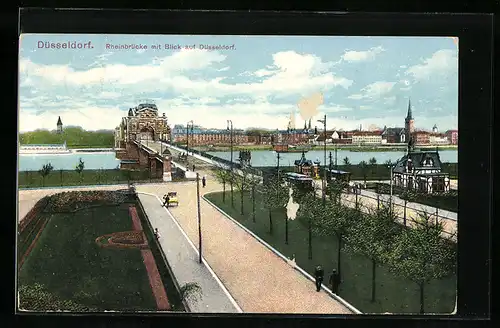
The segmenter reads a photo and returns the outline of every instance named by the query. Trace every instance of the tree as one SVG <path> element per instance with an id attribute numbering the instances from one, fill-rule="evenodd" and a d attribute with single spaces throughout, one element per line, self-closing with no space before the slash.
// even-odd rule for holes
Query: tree
<path id="1" fill-rule="evenodd" d="M 346 207 L 342 206 L 337 203 L 328 202 L 325 205 L 318 209 L 314 218 L 313 228 L 315 233 L 322 236 L 330 236 L 335 235 L 338 242 L 337 265 L 337 269 L 340 276 L 341 273 L 341 252 L 343 245 L 343 238 L 349 232 L 349 227 L 355 223 L 359 217 L 359 211 Z"/>
<path id="2" fill-rule="evenodd" d="M 43 165 L 41 170 L 39 170 L 39 173 L 42 177 L 42 187 L 44 187 L 45 179 L 52 171 L 53 169 L 53 167 L 50 162 L 48 163 Z"/>
<path id="3" fill-rule="evenodd" d="M 348 186 L 347 182 L 346 182 L 342 180 L 338 180 L 334 179 L 336 180 L 331 180 L 328 182 L 326 191 L 330 198 L 330 200 L 340 204 L 341 197 L 342 195 L 342 191 Z"/>
<path id="4" fill-rule="evenodd" d="M 233 181 L 236 188 L 240 193 L 240 195 L 241 215 L 244 215 L 244 194 L 245 192 L 250 190 L 250 185 L 249 181 L 251 177 L 250 173 L 246 170 L 241 170 L 241 174 L 236 171 L 236 170 L 231 173 L 234 175 Z"/>
<path id="5" fill-rule="evenodd" d="M 429 281 L 446 277 L 456 272 L 457 258 L 456 254 L 457 250 L 454 240 L 455 235 L 447 235 L 443 237 L 445 233 L 443 223 L 440 221 L 436 222 L 431 216 L 424 212 L 419 214 L 416 219 L 411 219 L 413 222 L 413 227 L 405 228 L 402 233 L 397 236 L 387 260 L 390 269 L 394 274 L 405 278 L 415 283 L 419 286 L 420 294 L 420 313 L 424 313 L 424 290 L 425 286 Z"/>
<path id="6" fill-rule="evenodd" d="M 97 171 L 95 176 L 98 183 L 98 184 L 102 184 L 106 179 L 106 175 L 105 171 L 101 168 L 98 170 Z"/>
<path id="7" fill-rule="evenodd" d="M 283 183 L 283 179 L 273 175 L 269 179 L 264 186 L 264 204 L 269 213 L 269 231 L 272 236 L 273 232 L 272 212 L 278 209 L 285 208 L 289 200 L 289 191 L 287 187 Z"/>
<path id="8" fill-rule="evenodd" d="M 250 173 L 249 177 L 248 178 L 248 184 L 251 191 L 252 207 L 252 217 L 254 223 L 255 221 L 255 216 L 256 212 L 255 208 L 256 194 L 256 189 L 257 187 L 260 183 L 260 177 Z"/>
<path id="9" fill-rule="evenodd" d="M 387 160 L 383 163 L 387 166 L 390 166 L 394 164 L 392 162 L 389 158 L 389 160 Z"/>
<path id="10" fill-rule="evenodd" d="M 221 165 L 217 165 L 213 170 L 215 178 L 219 182 L 223 185 L 223 201 L 225 204 L 226 188 L 226 184 L 229 180 L 231 177 L 231 171 L 225 167 Z"/>
<path id="11" fill-rule="evenodd" d="M 360 167 L 363 175 L 364 182 L 366 185 L 367 177 L 368 165 L 366 161 L 361 161 L 359 164 Z"/>
<path id="12" fill-rule="evenodd" d="M 375 168 L 376 168 L 377 161 L 375 157 L 373 157 L 369 159 L 369 164 L 371 167 L 372 174 L 376 173 L 375 172 Z"/>
<path id="13" fill-rule="evenodd" d="M 313 190 L 303 195 L 300 199 L 300 206 L 296 214 L 297 218 L 301 220 L 306 221 L 308 226 L 308 259 L 312 259 L 313 255 L 312 248 L 312 242 L 313 222 L 319 214 L 319 207 L 324 207 L 318 200 L 316 196 L 316 191 L 314 188 Z"/>
<path id="14" fill-rule="evenodd" d="M 83 180 L 83 176 L 82 174 L 85 167 L 84 161 L 81 159 L 83 158 L 79 158 L 79 163 L 76 165 L 75 170 L 78 174 L 79 176 L 79 180 L 80 184 L 81 184 Z"/>
<path id="15" fill-rule="evenodd" d="M 343 160 L 343 164 L 346 166 L 350 166 L 351 164 L 351 163 L 348 157 L 345 157 Z"/>
<path id="16" fill-rule="evenodd" d="M 385 263 L 389 256 L 390 251 L 398 234 L 402 232 L 402 228 L 397 222 L 397 218 L 391 210 L 389 206 L 382 205 L 379 209 L 370 207 L 369 214 L 359 213 L 360 219 L 356 221 L 349 229 L 349 231 L 345 238 L 345 249 L 351 252 L 365 255 L 372 260 L 372 281 L 371 302 L 375 302 L 376 292 L 376 269 L 378 264 Z"/>
<path id="17" fill-rule="evenodd" d="M 201 286 L 198 283 L 194 282 L 190 282 L 185 284 L 180 288 L 180 294 L 181 298 L 183 301 L 187 300 L 196 301 L 200 299 L 201 299 L 202 295 L 203 295 Z"/>

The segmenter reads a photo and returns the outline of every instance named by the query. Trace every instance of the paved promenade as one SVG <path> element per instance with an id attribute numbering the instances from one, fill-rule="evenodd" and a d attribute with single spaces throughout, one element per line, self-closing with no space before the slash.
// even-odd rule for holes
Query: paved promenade
<path id="1" fill-rule="evenodd" d="M 246 313 L 297 313 L 336 314 L 353 314 L 350 310 L 339 302 L 332 298 L 324 291 L 316 292 L 314 283 L 295 270 L 291 265 L 280 258 L 241 228 L 218 211 L 207 202 L 201 198 L 203 256 L 241 308 Z M 165 192 L 174 190 L 178 193 L 179 207 L 168 208 L 194 245 L 198 245 L 198 234 L 196 182 L 189 182 L 141 185 L 137 187 L 137 191 L 151 193 L 161 197 Z M 222 190 L 221 186 L 214 180 L 210 173 L 201 171 L 199 175 L 207 175 L 207 188 L 201 188 L 201 194 Z"/>
<path id="2" fill-rule="evenodd" d="M 161 236 L 159 242 L 162 248 L 168 263 L 180 287 L 187 283 L 196 282 L 201 288 L 202 294 L 196 299 L 188 299 L 187 302 L 191 312 L 203 313 L 238 313 L 239 309 L 237 305 L 231 301 L 230 297 L 204 263 L 200 265 L 197 251 L 189 241 L 168 211 L 162 207 L 160 202 L 156 196 L 139 194 L 139 198 L 143 206 L 151 225 L 159 230 Z"/>

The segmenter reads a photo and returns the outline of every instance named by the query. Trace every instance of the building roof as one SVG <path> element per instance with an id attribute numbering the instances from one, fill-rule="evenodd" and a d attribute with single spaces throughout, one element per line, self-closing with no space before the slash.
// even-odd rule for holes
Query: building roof
<path id="1" fill-rule="evenodd" d="M 357 131 L 353 133 L 353 136 L 376 136 L 381 135 L 381 132 L 379 131 Z"/>
<path id="2" fill-rule="evenodd" d="M 312 166 L 313 164 L 313 162 L 312 161 L 305 158 L 305 153 L 303 152 L 302 151 L 302 155 L 300 159 L 299 160 L 295 160 L 294 163 L 297 166 Z"/>
<path id="3" fill-rule="evenodd" d="M 394 128 L 385 128 L 383 132 L 382 133 L 383 136 L 392 136 L 401 135 L 405 133 L 405 128 L 396 127 Z"/>
<path id="4" fill-rule="evenodd" d="M 57 123 L 58 127 L 59 125 L 63 125 L 61 119 L 59 115 Z"/>
<path id="5" fill-rule="evenodd" d="M 400 173 L 404 173 L 408 160 L 411 160 L 414 169 L 429 168 L 441 170 L 442 164 L 438 151 L 412 151 L 401 158 L 395 165 L 393 172 Z M 424 165 L 428 159 L 433 164 L 430 166 L 424 166 Z"/>
<path id="6" fill-rule="evenodd" d="M 328 171 L 334 174 L 341 174 L 339 175 L 351 174 L 351 172 L 343 171 L 341 170 L 329 169 L 326 171 Z"/>

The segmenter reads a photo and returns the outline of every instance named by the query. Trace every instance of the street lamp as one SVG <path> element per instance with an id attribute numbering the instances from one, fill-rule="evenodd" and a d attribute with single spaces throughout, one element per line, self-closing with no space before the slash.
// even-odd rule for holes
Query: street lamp
<path id="1" fill-rule="evenodd" d="M 189 121 L 188 121 L 186 125 L 186 143 L 187 141 L 186 147 L 187 155 L 189 155 L 189 124 L 191 124 L 191 130 L 193 133 L 193 120 Z"/>
<path id="2" fill-rule="evenodd" d="M 199 174 L 197 171 L 196 175 L 197 185 L 197 197 L 198 225 L 199 245 L 198 243 L 199 253 L 199 262 L 201 265 L 202 261 L 202 241 L 201 222 L 201 218 L 200 199 L 200 190 L 199 185 L 200 177 L 199 179 Z"/>
<path id="3" fill-rule="evenodd" d="M 230 154 L 230 159 L 231 165 L 230 163 L 231 177 L 230 181 L 231 195 L 231 199 L 232 207 L 234 207 L 233 185 L 233 178 L 232 174 L 233 170 L 233 124 L 232 120 L 227 120 L 227 130 L 230 131 L 230 150 L 231 156 Z"/>
<path id="4" fill-rule="evenodd" d="M 324 127 L 324 166 L 324 174 L 322 182 L 322 186 L 323 190 L 322 194 L 323 204 L 324 206 L 326 203 L 326 158 L 326 120 L 327 118 L 325 113 L 323 120 L 318 120 L 318 122 L 323 123 Z"/>

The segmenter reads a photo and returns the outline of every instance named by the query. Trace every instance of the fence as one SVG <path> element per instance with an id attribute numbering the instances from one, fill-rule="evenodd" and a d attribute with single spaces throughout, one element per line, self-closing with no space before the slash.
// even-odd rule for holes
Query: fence
<path id="1" fill-rule="evenodd" d="M 148 170 L 133 171 L 114 169 L 107 170 L 104 169 L 100 170 L 85 170 L 80 174 L 73 170 L 54 170 L 44 177 L 37 171 L 23 171 L 19 172 L 18 184 L 19 188 L 32 188 L 39 187 L 62 186 L 91 185 L 100 185 L 124 183 L 133 181 L 136 182 L 153 182 L 162 181 L 162 179 L 156 178 L 152 175 L 154 174 Z"/>
<path id="2" fill-rule="evenodd" d="M 361 194 L 358 192 L 342 194 L 341 200 L 341 204 L 353 208 L 358 208 L 365 213 L 369 213 L 375 209 L 383 205 L 391 207 L 394 214 L 403 225 L 408 226 L 414 225 L 414 221 L 418 219 L 422 215 L 428 215 L 437 222 L 442 222 L 444 227 L 444 233 L 448 235 L 454 235 L 457 231 L 457 219 L 447 211 L 443 211 L 438 208 L 434 208 L 431 212 L 428 206 L 408 202 L 407 200 L 402 200 L 396 196 L 392 196 L 392 201 L 390 195 L 385 195 L 377 194 L 375 197 L 367 194 Z M 445 212 L 440 214 L 440 211 Z M 417 208 L 419 206 L 422 208 Z"/>

